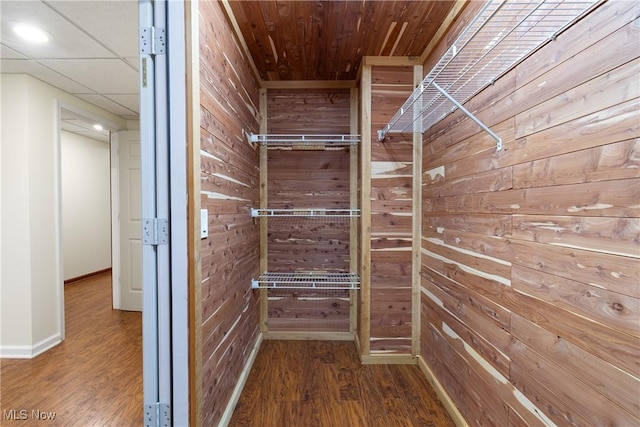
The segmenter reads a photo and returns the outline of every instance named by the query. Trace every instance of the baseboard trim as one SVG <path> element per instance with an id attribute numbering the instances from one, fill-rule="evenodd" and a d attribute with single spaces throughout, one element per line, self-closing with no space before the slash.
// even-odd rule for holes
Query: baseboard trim
<path id="1" fill-rule="evenodd" d="M 354 341 L 354 334 L 350 332 L 286 332 L 270 331 L 263 334 L 263 338 L 266 340 L 307 340 L 330 341 Z"/>
<path id="2" fill-rule="evenodd" d="M 262 343 L 263 339 L 263 334 L 260 332 L 252 349 L 246 364 L 241 373 L 228 404 L 227 405 L 219 423 L 219 427 L 224 427 L 228 426 L 245 385 L 250 372 L 252 368 Z"/>
<path id="3" fill-rule="evenodd" d="M 365 365 L 382 364 L 394 364 L 413 365 L 417 364 L 416 359 L 413 355 L 407 354 L 371 354 L 369 355 L 361 355 L 361 363 Z"/>
<path id="4" fill-rule="evenodd" d="M 417 356 L 417 362 L 418 366 L 425 376 L 435 391 L 449 414 L 455 423 L 457 427 L 469 427 L 469 425 L 464 418 L 450 397 L 436 377 L 432 370 L 431 370 L 422 356 Z"/>
<path id="5" fill-rule="evenodd" d="M 23 359 L 31 359 L 43 353 L 61 342 L 60 335 L 61 334 L 57 333 L 30 346 L 28 345 L 12 345 L 0 346 L 0 358 Z"/>
<path id="6" fill-rule="evenodd" d="M 110 267 L 105 269 L 104 269 L 86 274 L 72 278 L 64 280 L 64 285 L 70 284 L 79 281 L 94 277 L 111 271 L 113 269 Z"/>

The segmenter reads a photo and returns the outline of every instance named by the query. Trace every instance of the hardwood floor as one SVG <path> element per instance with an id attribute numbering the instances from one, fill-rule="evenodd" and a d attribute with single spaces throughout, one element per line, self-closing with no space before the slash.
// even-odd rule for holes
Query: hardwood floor
<path id="1" fill-rule="evenodd" d="M 349 342 L 307 341 L 264 341 L 255 362 L 230 423 L 229 427 L 313 427 L 317 426 L 346 427 L 358 427 L 429 426 L 446 427 L 455 425 L 436 395 L 417 366 L 401 365 L 360 365 L 354 344 Z"/>
<path id="2" fill-rule="evenodd" d="M 104 274 L 70 284 L 65 286 L 66 340 L 54 348 L 31 360 L 4 359 L 0 360 L 0 398 L 2 414 L 1 425 L 41 426 L 142 426 L 142 334 L 141 313 L 111 310 L 111 273 Z M 56 414 L 54 420 L 38 421 L 32 417 L 33 410 Z M 15 409 L 19 419 L 21 410 L 26 410 L 26 420 L 9 420 L 6 413 Z"/>

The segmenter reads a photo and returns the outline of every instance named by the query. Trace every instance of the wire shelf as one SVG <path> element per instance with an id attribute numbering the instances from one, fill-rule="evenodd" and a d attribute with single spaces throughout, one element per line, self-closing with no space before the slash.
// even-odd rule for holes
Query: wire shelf
<path id="1" fill-rule="evenodd" d="M 601 0 L 544 0 L 536 1 L 514 0 L 490 0 L 465 29 L 385 127 L 378 132 L 379 141 L 384 140 L 386 133 L 416 132 L 423 133 L 446 116 L 459 108 L 498 141 L 498 150 L 502 141 L 461 105 L 492 83 L 527 56 L 555 37 L 570 24 Z"/>
<path id="2" fill-rule="evenodd" d="M 357 274 L 348 272 L 342 273 L 331 273 L 315 271 L 308 271 L 304 272 L 285 273 L 267 272 L 261 275 L 256 279 L 252 280 L 251 284 L 254 289 L 262 288 L 277 289 L 312 289 L 335 290 L 355 290 L 360 288 L 360 279 Z"/>
<path id="3" fill-rule="evenodd" d="M 319 218 L 336 217 L 360 217 L 360 209 L 337 209 L 315 208 L 289 209 L 270 209 L 251 209 L 251 217 L 315 217 Z"/>
<path id="4" fill-rule="evenodd" d="M 358 144 L 361 140 L 360 135 L 346 135 L 328 134 L 306 135 L 272 134 L 250 134 L 250 142 L 266 146 L 270 148 L 293 150 L 326 150 L 343 148 Z"/>

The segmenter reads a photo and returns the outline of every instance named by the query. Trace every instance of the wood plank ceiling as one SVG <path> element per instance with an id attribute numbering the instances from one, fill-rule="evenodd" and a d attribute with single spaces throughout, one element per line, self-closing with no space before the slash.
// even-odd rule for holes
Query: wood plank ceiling
<path id="1" fill-rule="evenodd" d="M 420 56 L 436 33 L 456 1 L 381 1 L 377 0 L 297 1 L 279 0 L 275 1 L 229 1 L 230 8 L 257 68 L 260 78 L 265 81 L 290 80 L 355 80 L 363 56 Z"/>

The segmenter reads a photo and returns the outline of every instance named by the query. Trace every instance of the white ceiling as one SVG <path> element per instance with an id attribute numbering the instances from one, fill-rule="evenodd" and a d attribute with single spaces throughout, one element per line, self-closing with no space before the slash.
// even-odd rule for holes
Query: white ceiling
<path id="1" fill-rule="evenodd" d="M 138 74 L 138 3 L 134 0 L 105 1 L 99 0 L 72 1 L 52 0 L 47 1 L 33 0 L 22 1 L 0 0 L 1 33 L 0 38 L 0 69 L 2 73 L 21 73 L 28 74 L 128 120 L 138 120 L 139 107 Z M 19 21 L 37 26 L 49 33 L 51 41 L 44 45 L 31 45 L 18 38 L 12 31 L 12 21 Z M 72 116 L 66 116 L 66 122 L 77 119 Z M 74 123 L 63 124 L 63 128 Z"/>

